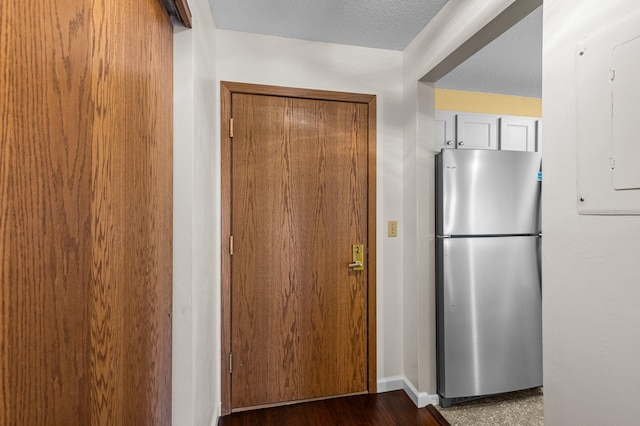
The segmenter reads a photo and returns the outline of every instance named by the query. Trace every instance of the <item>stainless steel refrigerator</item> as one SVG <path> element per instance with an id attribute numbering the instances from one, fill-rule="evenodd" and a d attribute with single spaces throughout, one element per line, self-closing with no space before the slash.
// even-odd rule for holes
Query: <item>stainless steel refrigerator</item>
<path id="1" fill-rule="evenodd" d="M 508 151 L 445 149 L 436 156 L 436 290 L 437 312 L 437 383 L 442 407 L 473 398 L 542 386 L 542 342 L 540 250 L 541 244 L 540 220 L 541 160 L 539 153 Z"/>

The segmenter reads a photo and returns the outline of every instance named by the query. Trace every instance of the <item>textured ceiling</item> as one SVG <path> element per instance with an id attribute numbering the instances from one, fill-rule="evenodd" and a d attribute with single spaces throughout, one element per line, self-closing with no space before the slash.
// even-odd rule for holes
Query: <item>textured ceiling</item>
<path id="1" fill-rule="evenodd" d="M 307 40 L 394 50 L 403 50 L 427 24 L 446 2 L 446 0 L 210 0 L 215 22 L 217 28 Z"/>
<path id="2" fill-rule="evenodd" d="M 533 97 L 542 97 L 542 6 L 541 6 L 491 43 L 482 49 L 455 69 L 436 82 L 436 87 L 450 89 Z"/>
<path id="3" fill-rule="evenodd" d="M 448 0 L 209 0 L 217 28 L 306 40 L 394 50 L 403 50 L 438 12 Z M 523 96 L 541 97 L 542 41 L 542 6 L 436 83 L 436 87 L 452 89 Z"/>

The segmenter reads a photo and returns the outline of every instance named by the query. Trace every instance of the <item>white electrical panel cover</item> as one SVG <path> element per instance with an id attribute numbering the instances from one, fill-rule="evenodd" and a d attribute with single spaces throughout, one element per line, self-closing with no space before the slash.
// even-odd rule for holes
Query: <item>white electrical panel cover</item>
<path id="1" fill-rule="evenodd" d="M 579 41 L 576 50 L 577 175 L 577 209 L 580 214 L 599 214 L 604 215 L 627 214 L 640 214 L 640 13 L 636 13 Z"/>
<path id="2" fill-rule="evenodd" d="M 612 51 L 612 68 L 611 72 L 612 90 L 612 184 L 615 190 L 640 189 L 640 65 L 640 37 L 616 46 Z"/>

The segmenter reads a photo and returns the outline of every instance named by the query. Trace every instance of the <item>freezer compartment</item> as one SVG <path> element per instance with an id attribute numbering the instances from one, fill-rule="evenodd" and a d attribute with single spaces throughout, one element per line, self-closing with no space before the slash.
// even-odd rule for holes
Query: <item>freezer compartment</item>
<path id="1" fill-rule="evenodd" d="M 540 186 L 539 175 L 541 160 L 540 153 L 508 151 L 474 150 L 443 150 L 436 158 L 436 194 L 437 198 L 436 225 L 437 235 L 485 235 L 508 234 L 537 234 L 540 230 L 539 204 L 540 200 Z"/>
<path id="2" fill-rule="evenodd" d="M 480 396 L 542 386 L 542 337 L 541 306 L 540 237 L 489 237 L 485 238 L 438 238 L 437 247 L 439 260 L 437 270 L 437 344 L 438 394 L 443 398 L 458 398 Z"/>

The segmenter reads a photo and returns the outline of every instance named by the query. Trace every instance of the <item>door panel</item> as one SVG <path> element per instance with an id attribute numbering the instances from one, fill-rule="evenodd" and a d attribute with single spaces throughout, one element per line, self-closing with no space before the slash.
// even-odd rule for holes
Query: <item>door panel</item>
<path id="1" fill-rule="evenodd" d="M 538 120 L 528 118 L 500 117 L 500 150 L 524 151 L 533 152 L 537 151 L 536 136 L 536 124 Z"/>
<path id="2" fill-rule="evenodd" d="M 637 84 L 637 77 L 640 71 L 640 59 L 638 53 L 640 49 L 640 38 L 636 32 L 634 38 L 616 46 L 611 51 L 611 64 L 615 76 L 611 80 L 611 154 L 613 166 L 611 170 L 612 176 L 612 185 L 615 190 L 640 189 L 640 173 L 637 160 L 640 156 L 640 149 L 636 141 L 640 130 L 640 123 L 638 119 L 640 115 L 640 107 L 638 100 L 640 93 Z"/>
<path id="3" fill-rule="evenodd" d="M 458 114 L 456 118 L 457 129 L 457 149 L 497 149 L 497 118 L 491 115 L 475 114 Z"/>
<path id="4" fill-rule="evenodd" d="M 59 2 L 0 2 L 0 360 L 0 425 L 73 425 L 108 424 L 163 425 L 171 423 L 172 171 L 172 25 L 158 0 L 144 0 L 124 3 L 76 0 Z"/>
<path id="5" fill-rule="evenodd" d="M 540 154 L 534 153 L 507 151 L 472 150 L 444 150 L 437 157 L 437 167 L 441 174 L 437 179 L 437 193 L 439 214 L 437 220 L 438 235 L 536 234 L 540 229 L 539 205 L 540 195 L 540 182 L 537 177 L 540 167 Z"/>
<path id="6" fill-rule="evenodd" d="M 243 94 L 232 94 L 232 109 L 234 128 L 231 160 L 232 176 L 232 232 L 235 250 L 231 259 L 231 349 L 233 354 L 232 407 L 236 408 L 367 391 L 367 271 L 353 271 L 347 267 L 351 261 L 353 243 L 368 246 L 367 209 L 368 116 L 366 104 Z"/>
<path id="7" fill-rule="evenodd" d="M 439 111 L 435 111 L 435 124 L 436 130 L 435 151 L 439 151 L 446 148 L 456 148 L 454 131 L 455 114 L 451 112 Z"/>
<path id="8" fill-rule="evenodd" d="M 438 362 L 440 374 L 438 393 L 444 397 L 457 397 L 485 395 L 542 386 L 541 280 L 539 260 L 540 238 L 533 237 L 446 238 L 438 240 L 442 263 L 442 288 L 438 288 L 439 297 L 439 333 L 442 337 L 439 346 Z"/>

